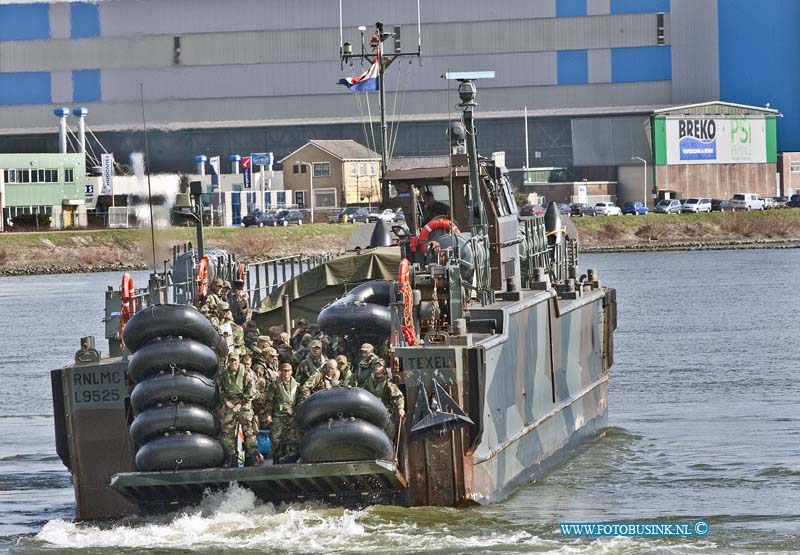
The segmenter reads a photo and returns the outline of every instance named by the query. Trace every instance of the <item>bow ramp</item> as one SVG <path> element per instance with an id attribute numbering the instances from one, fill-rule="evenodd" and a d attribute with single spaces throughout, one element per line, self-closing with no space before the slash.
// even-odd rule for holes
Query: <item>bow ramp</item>
<path id="1" fill-rule="evenodd" d="M 113 488 L 142 507 L 154 508 L 160 506 L 166 508 L 195 503 L 201 499 L 206 492 L 224 489 L 234 482 L 253 491 L 260 500 L 274 503 L 311 500 L 334 501 L 339 504 L 380 503 L 397 503 L 405 491 L 407 484 L 405 478 L 393 462 L 375 460 L 350 462 L 282 464 L 257 467 L 224 469 L 220 468 L 151 472 L 120 473 L 113 476 L 111 483 Z"/>

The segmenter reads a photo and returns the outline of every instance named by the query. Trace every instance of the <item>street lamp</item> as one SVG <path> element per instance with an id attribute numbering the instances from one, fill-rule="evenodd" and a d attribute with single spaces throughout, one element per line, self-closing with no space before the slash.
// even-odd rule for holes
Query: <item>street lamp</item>
<path id="1" fill-rule="evenodd" d="M 647 207 L 647 164 L 646 160 L 642 158 L 634 155 L 631 159 L 639 160 L 643 163 L 644 175 L 644 206 Z"/>
<path id="2" fill-rule="evenodd" d="M 313 184 L 313 164 L 306 162 L 296 161 L 295 163 L 299 166 L 308 166 L 309 168 L 310 197 L 310 209 L 311 223 L 314 223 L 314 207 Z"/>

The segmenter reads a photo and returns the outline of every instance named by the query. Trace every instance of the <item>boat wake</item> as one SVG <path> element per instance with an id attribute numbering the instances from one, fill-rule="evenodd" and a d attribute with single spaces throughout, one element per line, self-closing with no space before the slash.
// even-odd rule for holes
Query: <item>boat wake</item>
<path id="1" fill-rule="evenodd" d="M 634 539 L 624 538 L 584 541 L 557 537 L 557 526 L 547 525 L 535 530 L 527 530 L 488 518 L 477 510 L 433 509 L 403 509 L 396 507 L 372 507 L 362 510 L 348 510 L 309 503 L 276 506 L 258 501 L 250 490 L 234 485 L 224 493 L 209 494 L 198 507 L 162 516 L 118 521 L 109 525 L 74 523 L 60 519 L 49 521 L 35 537 L 21 539 L 18 546 L 32 551 L 59 549 L 89 549 L 112 552 L 146 549 L 174 552 L 222 552 L 317 553 L 461 553 L 469 551 L 500 553 L 635 553 L 650 544 Z"/>

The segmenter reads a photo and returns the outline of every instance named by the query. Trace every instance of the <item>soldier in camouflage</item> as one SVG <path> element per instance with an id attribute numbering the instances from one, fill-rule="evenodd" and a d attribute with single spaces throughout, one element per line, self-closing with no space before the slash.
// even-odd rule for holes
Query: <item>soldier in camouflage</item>
<path id="1" fill-rule="evenodd" d="M 392 417 L 391 423 L 387 426 L 389 431 L 393 434 L 395 429 L 395 423 L 405 415 L 404 406 L 404 396 L 396 384 L 390 380 L 385 368 L 385 362 L 380 358 L 375 364 L 371 373 L 362 387 L 380 399 L 389 412 Z"/>
<path id="2" fill-rule="evenodd" d="M 312 336 L 309 334 L 305 334 L 300 341 L 300 345 L 298 349 L 294 352 L 292 358 L 292 362 L 293 366 L 297 366 L 305 359 L 308 354 L 309 350 L 309 346 L 312 340 Z"/>
<path id="3" fill-rule="evenodd" d="M 335 359 L 337 363 L 337 367 L 339 371 L 340 379 L 340 384 L 344 387 L 357 387 L 357 382 L 355 376 L 352 371 L 350 363 L 345 355 L 338 355 Z"/>
<path id="4" fill-rule="evenodd" d="M 221 440 L 226 455 L 225 466 L 229 467 L 234 466 L 237 459 L 237 427 L 241 426 L 246 448 L 245 466 L 252 466 L 256 464 L 258 449 L 256 436 L 258 431 L 252 425 L 253 419 L 252 402 L 257 395 L 254 376 L 242 366 L 237 353 L 229 353 L 227 360 L 227 368 L 220 373 L 217 380 L 219 389 L 221 422 L 222 431 Z"/>
<path id="5" fill-rule="evenodd" d="M 219 278 L 214 278 L 211 283 L 209 293 L 202 302 L 199 309 L 209 320 L 212 316 L 216 316 L 217 309 L 217 305 L 221 302 L 225 300 L 221 293 L 222 288 L 224 284 L 223 280 Z"/>
<path id="6" fill-rule="evenodd" d="M 321 371 L 327 359 L 322 353 L 322 343 L 318 340 L 312 340 L 309 345 L 309 351 L 307 355 L 298 366 L 295 378 L 299 383 L 304 383 L 316 372 Z"/>
<path id="7" fill-rule="evenodd" d="M 291 347 L 289 343 L 289 334 L 286 332 L 281 332 L 278 337 L 275 345 L 275 349 L 277 350 L 280 363 L 291 362 L 292 358 L 292 351 Z"/>
<path id="8" fill-rule="evenodd" d="M 372 372 L 376 362 L 382 359 L 375 354 L 373 345 L 369 343 L 364 343 L 361 347 L 361 358 L 358 362 L 355 373 L 355 379 L 357 384 L 362 387 Z"/>
<path id="9" fill-rule="evenodd" d="M 297 459 L 298 435 L 294 423 L 294 414 L 300 387 L 298 383 L 292 376 L 292 365 L 284 362 L 279 368 L 279 379 L 267 389 L 265 409 L 267 423 L 271 423 L 272 435 L 272 455 L 274 463 L 286 462 Z"/>
<path id="10" fill-rule="evenodd" d="M 337 361 L 334 359 L 328 359 L 322 369 L 314 373 L 306 380 L 301 389 L 298 399 L 298 403 L 301 403 L 314 393 L 326 389 L 330 389 L 341 385 Z"/>

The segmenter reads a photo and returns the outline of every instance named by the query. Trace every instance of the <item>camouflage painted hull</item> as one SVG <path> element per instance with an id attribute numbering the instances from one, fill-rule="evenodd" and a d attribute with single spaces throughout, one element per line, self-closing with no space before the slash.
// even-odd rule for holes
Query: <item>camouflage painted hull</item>
<path id="1" fill-rule="evenodd" d="M 414 401 L 413 386 L 423 383 L 428 391 L 434 378 L 447 385 L 475 423 L 474 427 L 452 432 L 452 438 L 425 439 L 422 445 L 412 443 L 408 445 L 406 460 L 409 483 L 409 505 L 457 505 L 495 502 L 569 456 L 583 439 L 598 434 L 607 426 L 607 395 L 614 313 L 613 293 L 598 289 L 578 299 L 570 301 L 555 300 L 549 292 L 541 292 L 515 302 L 502 302 L 472 312 L 472 316 L 497 322 L 499 333 L 473 338 L 473 344 L 462 347 L 432 347 L 399 349 L 404 366 L 413 370 L 405 375 L 410 407 Z M 422 487 L 415 487 L 414 475 L 429 477 Z M 432 475 L 437 477 L 434 488 L 430 484 Z"/>

